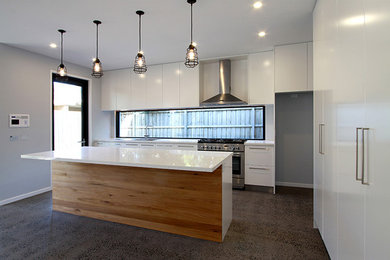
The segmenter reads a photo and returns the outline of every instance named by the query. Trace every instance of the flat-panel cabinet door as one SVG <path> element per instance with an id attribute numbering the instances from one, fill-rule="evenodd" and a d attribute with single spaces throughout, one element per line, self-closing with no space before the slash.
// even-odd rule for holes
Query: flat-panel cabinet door
<path id="1" fill-rule="evenodd" d="M 248 100 L 249 104 L 274 104 L 274 51 L 267 51 L 269 52 L 264 52 L 253 54 L 248 55 Z"/>
<path id="2" fill-rule="evenodd" d="M 163 107 L 163 85 L 162 65 L 156 65 L 154 66 L 150 66 L 146 74 L 147 88 L 147 102 L 146 104 L 147 108 L 159 108 Z"/>
<path id="3" fill-rule="evenodd" d="M 321 90 L 315 90 L 313 94 L 314 104 L 314 168 L 314 176 L 313 180 L 314 188 L 314 218 L 315 224 L 321 233 L 323 230 L 323 216 L 322 218 L 323 210 L 323 182 L 324 160 L 324 151 L 323 147 L 324 139 L 324 128 L 325 126 L 323 118 L 323 96 Z"/>
<path id="4" fill-rule="evenodd" d="M 105 72 L 103 79 L 102 77 L 101 90 L 101 110 L 106 111 L 111 111 L 116 110 L 116 89 L 114 79 L 116 78 L 112 76 L 114 74 L 111 72 Z"/>
<path id="5" fill-rule="evenodd" d="M 180 63 L 180 107 L 195 107 L 199 106 L 199 66 L 198 66 L 194 68 L 187 68 L 184 64 Z"/>
<path id="6" fill-rule="evenodd" d="M 302 43 L 298 44 L 279 46 L 275 47 L 275 93 L 283 92 L 304 91 L 308 91 L 308 62 L 307 47 L 307 43 Z"/>
<path id="7" fill-rule="evenodd" d="M 390 24 L 390 2 L 381 0 L 371 0 L 369 1 L 364 1 L 366 18 L 365 29 L 366 48 L 365 51 L 365 68 L 367 75 L 365 80 L 366 106 L 366 127 L 370 129 L 366 131 L 366 145 L 367 149 L 366 158 L 366 163 L 367 167 L 364 178 L 364 182 L 368 183 L 366 196 L 366 259 L 390 259 L 390 248 L 389 244 L 390 238 L 390 208 L 389 204 L 390 200 L 390 171 L 389 169 L 390 147 L 390 75 L 389 71 L 390 65 L 390 36 L 389 32 Z"/>
<path id="8" fill-rule="evenodd" d="M 322 210 L 321 214 L 322 218 L 322 229 L 321 234 L 329 254 L 332 259 L 337 259 L 338 253 L 338 214 L 337 210 L 338 196 L 338 177 L 335 166 L 337 159 L 337 137 L 335 127 L 337 109 L 334 103 L 332 94 L 335 87 L 335 82 L 334 78 L 337 73 L 336 66 L 339 52 L 337 42 L 337 27 L 333 25 L 338 24 L 337 5 L 335 1 L 317 1 L 317 3 L 314 15 L 314 49 L 315 65 L 314 72 L 315 92 L 321 91 L 323 103 L 323 121 L 324 125 L 322 130 L 323 142 L 323 173 L 317 172 L 317 166 L 315 176 L 322 177 L 322 180 L 316 179 L 316 182 L 321 181 L 322 189 L 319 194 L 322 196 L 322 206 L 315 205 L 316 210 Z M 319 134 L 319 129 L 317 129 L 315 135 Z M 299 61 L 295 66 L 299 67 Z M 313 202 L 317 203 L 317 199 Z"/>
<path id="9" fill-rule="evenodd" d="M 116 90 L 116 110 L 125 110 L 131 107 L 131 94 L 130 96 L 131 88 L 131 83 L 130 76 L 132 72 L 130 69 L 124 69 L 122 70 L 110 71 L 110 72 L 115 79 L 114 82 L 115 82 Z"/>
<path id="10" fill-rule="evenodd" d="M 313 90 L 313 42 L 309 42 L 307 46 L 308 60 L 307 64 L 308 68 L 308 75 L 307 90 L 309 91 Z"/>
<path id="11" fill-rule="evenodd" d="M 356 24 L 353 26 L 339 26 L 337 34 L 337 56 L 336 63 L 332 65 L 337 69 L 333 75 L 333 79 L 335 87 L 332 92 L 332 98 L 335 102 L 334 106 L 335 116 L 335 125 L 337 137 L 334 141 L 337 146 L 335 165 L 338 181 L 339 190 L 338 197 L 338 259 L 364 259 L 364 193 L 365 187 L 357 179 L 361 178 L 360 158 L 362 145 L 358 141 L 359 150 L 356 146 L 356 128 L 364 126 L 364 90 L 363 86 L 364 82 L 364 60 L 365 36 L 363 32 L 363 24 Z M 338 20 L 341 21 L 347 17 L 356 17 L 364 16 L 364 0 L 355 0 L 353 1 L 339 1 L 337 8 Z M 360 137 L 362 133 L 358 133 Z"/>
<path id="12" fill-rule="evenodd" d="M 179 107 L 180 103 L 180 79 L 179 75 L 180 71 L 180 67 L 179 63 L 173 63 L 169 64 L 163 64 L 163 93 L 162 91 L 163 99 L 163 106 L 161 107 L 168 108 L 175 108 Z"/>
<path id="13" fill-rule="evenodd" d="M 131 105 L 130 109 L 142 109 L 146 108 L 147 99 L 147 95 L 146 88 L 147 87 L 146 80 L 146 76 L 145 74 L 141 74 L 131 73 Z"/>

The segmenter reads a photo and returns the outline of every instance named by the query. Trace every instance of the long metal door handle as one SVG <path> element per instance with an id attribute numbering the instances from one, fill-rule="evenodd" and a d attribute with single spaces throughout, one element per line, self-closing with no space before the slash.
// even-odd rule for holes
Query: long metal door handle
<path id="1" fill-rule="evenodd" d="M 254 170 L 269 170 L 269 168 L 265 168 L 255 167 L 249 167 L 249 169 Z"/>
<path id="2" fill-rule="evenodd" d="M 369 183 L 367 182 L 365 182 L 365 131 L 367 131 L 370 129 L 368 128 L 362 128 L 362 176 L 361 183 L 364 185 L 369 185 Z"/>
<path id="3" fill-rule="evenodd" d="M 319 124 L 319 154 L 322 154 L 322 124 Z"/>
<path id="4" fill-rule="evenodd" d="M 323 127 L 326 125 L 322 123 L 320 124 L 319 125 L 319 152 L 322 156 L 323 155 L 325 154 L 323 150 Z"/>
<path id="5" fill-rule="evenodd" d="M 255 150 L 267 150 L 267 148 L 263 147 L 251 147 L 248 149 Z"/>
<path id="6" fill-rule="evenodd" d="M 359 130 L 360 130 L 364 129 L 362 128 L 358 127 L 360 128 L 356 128 L 356 151 L 355 166 L 356 170 L 355 177 L 356 181 L 362 181 L 362 178 L 359 178 Z"/>

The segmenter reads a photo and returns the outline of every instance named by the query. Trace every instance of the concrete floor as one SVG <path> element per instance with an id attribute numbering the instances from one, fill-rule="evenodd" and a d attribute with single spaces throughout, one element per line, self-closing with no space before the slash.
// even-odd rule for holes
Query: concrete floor
<path id="1" fill-rule="evenodd" d="M 151 259 L 329 259 L 325 248 L 317 230 L 312 228 L 312 190 L 306 189 L 280 188 L 276 195 L 252 191 L 233 191 L 233 221 L 223 243 L 217 243 L 119 224 L 81 217 L 63 213 L 51 211 L 51 192 L 0 207 L 0 259 Z"/>

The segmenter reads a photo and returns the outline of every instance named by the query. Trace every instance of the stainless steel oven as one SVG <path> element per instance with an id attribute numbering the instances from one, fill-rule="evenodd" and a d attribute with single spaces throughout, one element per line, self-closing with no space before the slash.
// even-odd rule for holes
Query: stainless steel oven
<path id="1" fill-rule="evenodd" d="M 198 151 L 210 151 L 229 152 L 233 152 L 232 165 L 232 173 L 233 177 L 232 181 L 234 189 L 245 189 L 245 155 L 244 140 L 238 139 L 201 139 L 198 143 Z"/>

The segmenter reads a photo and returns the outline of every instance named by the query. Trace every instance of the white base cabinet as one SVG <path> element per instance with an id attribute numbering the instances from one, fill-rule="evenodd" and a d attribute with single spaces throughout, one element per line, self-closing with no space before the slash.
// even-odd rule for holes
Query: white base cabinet
<path id="1" fill-rule="evenodd" d="M 181 143 L 178 141 L 173 143 L 169 143 L 162 141 L 161 142 L 157 141 L 151 141 L 147 142 L 143 141 L 116 141 L 112 140 L 114 141 L 96 141 L 94 142 L 94 146 L 101 147 L 113 147 L 111 146 L 118 147 L 132 148 L 147 149 L 151 149 L 174 150 L 188 150 L 197 151 L 197 144 L 196 142 L 192 143 L 186 143 L 185 141 Z"/>
<path id="2" fill-rule="evenodd" d="M 271 187 L 275 190 L 275 153 L 273 145 L 251 144 L 247 145 L 246 143 L 245 148 L 245 184 L 249 185 L 264 186 Z"/>
<path id="3" fill-rule="evenodd" d="M 388 206 L 390 199 L 389 151 L 390 143 L 390 74 L 387 70 L 390 66 L 390 36 L 388 32 L 390 25 L 390 2 L 378 0 L 356 0 L 352 1 L 336 0 L 318 0 L 314 13 L 314 106 L 315 110 L 314 141 L 314 219 L 332 259 L 390 259 L 390 248 L 387 243 L 390 239 L 390 210 Z"/>

